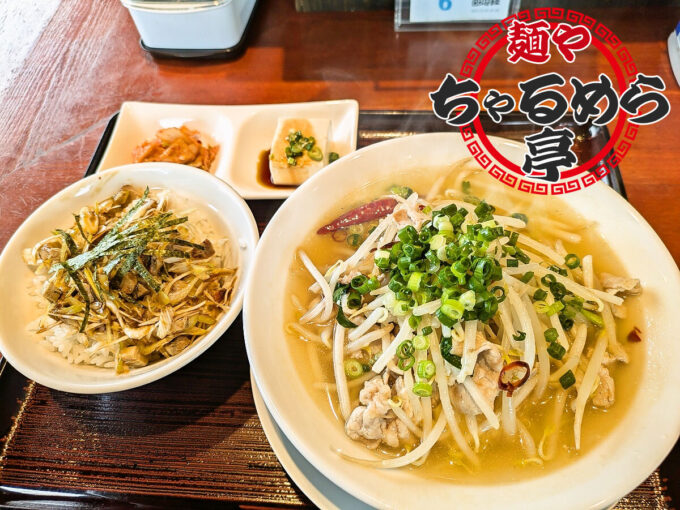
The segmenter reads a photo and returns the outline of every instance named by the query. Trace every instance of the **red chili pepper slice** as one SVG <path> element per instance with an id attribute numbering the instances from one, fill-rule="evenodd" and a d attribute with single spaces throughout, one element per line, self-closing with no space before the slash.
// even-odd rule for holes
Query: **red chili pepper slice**
<path id="1" fill-rule="evenodd" d="M 641 330 L 636 326 L 635 325 L 628 335 L 627 338 L 629 342 L 637 343 L 642 341 L 641 334 Z"/>
<path id="2" fill-rule="evenodd" d="M 384 217 L 392 212 L 397 204 L 397 200 L 390 198 L 384 198 L 360 206 L 342 215 L 318 230 L 316 234 L 323 234 L 333 232 L 342 228 L 357 224 L 365 223 L 369 221 Z"/>
<path id="3" fill-rule="evenodd" d="M 530 375 L 530 366 L 526 362 L 517 360 L 504 366 L 499 374 L 498 387 L 503 391 L 507 391 L 508 396 L 512 396 L 513 392 L 524 384 L 528 379 Z M 518 370 L 524 370 L 524 374 L 521 378 L 513 377 L 512 373 Z"/>

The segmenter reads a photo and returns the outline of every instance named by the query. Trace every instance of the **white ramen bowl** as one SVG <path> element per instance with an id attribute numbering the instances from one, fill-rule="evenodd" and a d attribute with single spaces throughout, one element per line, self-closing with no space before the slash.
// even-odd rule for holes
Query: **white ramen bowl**
<path id="1" fill-rule="evenodd" d="M 267 227 L 256 254 L 253 275 L 248 284 L 244 306 L 244 331 L 252 371 L 271 414 L 291 442 L 320 472 L 350 494 L 377 508 L 426 508 L 579 509 L 604 509 L 639 485 L 665 458 L 680 434 L 680 343 L 676 337 L 680 328 L 680 274 L 670 254 L 645 220 L 621 197 L 601 182 L 562 198 L 589 220 L 596 220 L 602 236 L 619 256 L 627 273 L 640 279 L 644 290 L 641 301 L 646 358 L 638 388 L 627 412 L 613 430 L 597 445 L 580 458 L 542 476 L 518 482 L 499 484 L 454 483 L 425 477 L 408 470 L 378 470 L 341 459 L 331 449 L 335 446 L 354 456 L 368 458 L 372 455 L 362 446 L 349 439 L 326 407 L 319 407 L 297 373 L 310 367 L 293 359 L 283 329 L 286 280 L 294 254 L 305 238 L 319 227 L 319 219 L 343 198 L 370 182 L 400 170 L 445 166 L 470 155 L 458 134 L 435 133 L 401 138 L 372 145 L 338 160 L 304 183 L 280 208 Z M 511 161 L 522 162 L 524 149 L 513 141 L 495 138 L 494 143 Z"/>
<path id="2" fill-rule="evenodd" d="M 76 393 L 103 393 L 124 390 L 153 382 L 181 368 L 209 348 L 230 326 L 242 308 L 245 280 L 251 268 L 258 237 L 256 223 L 247 205 L 232 188 L 207 172 L 187 166 L 168 163 L 141 163 L 122 166 L 78 181 L 52 197 L 27 218 L 11 238 L 0 256 L 0 351 L 14 368 L 27 377 L 51 388 Z M 22 252 L 50 234 L 53 229 L 67 226 L 73 223 L 72 213 L 114 194 L 122 186 L 127 184 L 140 188 L 144 187 L 169 189 L 173 195 L 186 199 L 187 205 L 196 208 L 214 225 L 229 236 L 241 272 L 230 308 L 217 322 L 209 332 L 176 356 L 118 375 L 110 368 L 70 364 L 59 352 L 51 352 L 41 344 L 37 335 L 28 331 L 27 325 L 40 314 L 28 292 L 33 274 L 24 262 Z"/>

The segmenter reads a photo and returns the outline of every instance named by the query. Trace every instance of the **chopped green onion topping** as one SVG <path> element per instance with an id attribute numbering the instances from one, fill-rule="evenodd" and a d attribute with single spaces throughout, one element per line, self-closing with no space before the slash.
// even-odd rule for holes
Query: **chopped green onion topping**
<path id="1" fill-rule="evenodd" d="M 390 252 L 385 250 L 377 250 L 374 255 L 375 264 L 379 269 L 384 270 L 389 269 L 390 263 Z"/>
<path id="2" fill-rule="evenodd" d="M 573 326 L 574 322 L 572 318 L 568 317 L 564 314 L 559 314 L 558 317 L 561 325 L 564 330 L 566 331 L 570 330 Z"/>
<path id="3" fill-rule="evenodd" d="M 434 218 L 433 223 L 434 227 L 440 232 L 453 232 L 453 226 L 450 219 L 446 215 L 441 215 Z"/>
<path id="4" fill-rule="evenodd" d="M 493 219 L 493 214 L 495 211 L 495 207 L 487 203 L 483 200 L 481 200 L 474 210 L 480 222 L 483 222 L 488 220 Z"/>
<path id="5" fill-rule="evenodd" d="M 548 267 L 548 269 L 561 275 L 562 276 L 568 276 L 566 269 L 560 267 L 555 265 L 552 265 Z"/>
<path id="6" fill-rule="evenodd" d="M 419 241 L 422 243 L 427 243 L 433 236 L 433 235 L 432 231 L 428 228 L 422 228 L 419 234 Z"/>
<path id="7" fill-rule="evenodd" d="M 539 301 L 534 302 L 534 307 L 537 313 L 546 314 L 548 317 L 560 311 L 564 308 L 564 304 L 560 301 L 557 301 L 550 305 L 549 305 L 544 301 L 539 300 Z"/>
<path id="8" fill-rule="evenodd" d="M 435 313 L 441 324 L 451 327 L 458 321 L 478 319 L 486 323 L 493 317 L 505 296 L 504 286 L 492 284 L 502 280 L 502 267 L 496 258 L 488 253 L 489 243 L 503 235 L 510 235 L 516 242 L 518 234 L 506 232 L 493 218 L 494 207 L 480 201 L 475 209 L 479 219 L 477 223 L 462 226 L 469 211 L 452 204 L 431 213 L 432 219 L 423 223 L 419 231 L 412 226 L 404 226 L 397 232 L 398 241 L 388 249 L 378 249 L 374 255 L 375 265 L 389 278 L 386 284 L 395 295 L 388 307 L 396 315 L 406 315 L 412 308 L 442 298 L 442 303 Z M 355 285 L 355 290 L 362 291 L 360 286 Z"/>
<path id="9" fill-rule="evenodd" d="M 412 292 L 417 292 L 420 288 L 423 277 L 423 272 L 413 272 L 410 276 L 408 281 L 407 286 Z"/>
<path id="10" fill-rule="evenodd" d="M 435 365 L 432 361 L 428 360 L 423 360 L 418 363 L 416 371 L 419 377 L 425 379 L 429 379 L 433 377 L 436 373 L 436 369 Z"/>
<path id="11" fill-rule="evenodd" d="M 390 191 L 391 193 L 399 196 L 405 199 L 409 197 L 413 192 L 413 191 L 410 187 L 404 186 L 395 185 L 390 187 Z"/>
<path id="12" fill-rule="evenodd" d="M 554 282 L 549 285 L 550 292 L 556 300 L 560 300 L 567 295 L 568 292 L 566 288 L 562 283 L 558 282 Z"/>
<path id="13" fill-rule="evenodd" d="M 321 150 L 318 146 L 314 145 L 311 149 L 308 150 L 308 155 L 312 160 L 317 161 L 321 161 L 323 158 L 323 154 Z"/>
<path id="14" fill-rule="evenodd" d="M 440 234 L 435 234 L 437 235 L 432 236 L 429 243 L 430 249 L 435 251 L 439 249 L 440 248 L 445 247 L 446 243 L 446 238 L 444 235 Z"/>
<path id="15" fill-rule="evenodd" d="M 346 240 L 347 244 L 353 247 L 357 247 L 361 245 L 362 240 L 362 236 L 359 234 L 353 233 L 355 234 L 352 234 L 348 235 Z"/>
<path id="16" fill-rule="evenodd" d="M 414 227 L 410 225 L 406 225 L 408 226 L 402 228 L 398 233 L 399 240 L 403 243 L 414 243 L 418 241 L 418 233 Z"/>
<path id="17" fill-rule="evenodd" d="M 364 294 L 368 291 L 368 279 L 364 274 L 360 274 L 351 279 L 350 286 L 359 293 Z"/>
<path id="18" fill-rule="evenodd" d="M 417 350 L 424 350 L 428 348 L 429 346 L 429 340 L 423 335 L 417 335 L 413 337 L 412 342 L 413 347 Z"/>
<path id="19" fill-rule="evenodd" d="M 412 295 L 413 294 L 411 290 L 407 288 L 401 288 L 396 294 L 397 299 L 399 300 L 406 301 L 410 300 L 410 299 Z"/>
<path id="20" fill-rule="evenodd" d="M 565 356 L 566 350 L 559 342 L 553 341 L 549 346 L 547 350 L 548 354 L 555 359 L 560 360 Z"/>
<path id="21" fill-rule="evenodd" d="M 523 263 L 526 264 L 530 262 L 530 260 L 529 256 L 524 253 L 523 251 L 518 248 L 516 248 L 516 250 L 515 257 Z"/>
<path id="22" fill-rule="evenodd" d="M 462 306 L 463 305 L 464 309 L 470 311 L 474 309 L 476 302 L 476 296 L 474 290 L 470 290 L 463 293 L 458 300 Z"/>
<path id="23" fill-rule="evenodd" d="M 415 362 L 415 357 L 411 356 L 407 358 L 400 358 L 398 361 L 397 366 L 399 369 L 404 371 L 409 369 L 413 366 Z"/>
<path id="24" fill-rule="evenodd" d="M 362 301 L 361 295 L 357 291 L 352 291 L 348 293 L 347 304 L 348 308 L 357 310 L 361 307 Z"/>
<path id="25" fill-rule="evenodd" d="M 581 312 L 590 322 L 601 328 L 604 327 L 604 323 L 600 315 L 597 314 L 585 309 L 584 308 Z"/>
<path id="26" fill-rule="evenodd" d="M 554 342 L 558 337 L 558 333 L 556 329 L 554 328 L 550 328 L 545 330 L 544 334 L 545 340 L 549 343 Z"/>
<path id="27" fill-rule="evenodd" d="M 579 267 L 581 263 L 580 259 L 576 254 L 570 253 L 565 258 L 565 264 L 568 268 L 573 269 L 577 268 Z"/>
<path id="28" fill-rule="evenodd" d="M 351 379 L 354 379 L 361 376 L 364 372 L 363 366 L 358 360 L 354 359 L 347 359 L 344 363 L 344 370 L 347 377 Z"/>
<path id="29" fill-rule="evenodd" d="M 455 321 L 459 320 L 462 316 L 465 309 L 463 305 L 458 301 L 454 299 L 448 299 L 441 305 L 440 309 L 441 313 L 450 319 Z"/>
<path id="30" fill-rule="evenodd" d="M 518 329 L 517 334 L 513 335 L 513 339 L 516 341 L 524 341 L 526 337 L 526 333 L 523 331 L 519 331 Z"/>
<path id="31" fill-rule="evenodd" d="M 301 157 L 306 150 L 311 160 L 320 161 L 323 159 L 323 154 L 320 148 L 315 143 L 316 141 L 314 137 L 305 137 L 299 130 L 295 131 L 291 130 L 286 138 L 289 145 L 285 147 L 284 151 L 287 158 L 287 162 L 289 166 L 297 166 L 297 158 Z"/>
<path id="32" fill-rule="evenodd" d="M 429 383 L 423 382 L 419 382 L 414 385 L 412 390 L 414 394 L 420 397 L 430 397 L 432 394 L 432 387 Z"/>
<path id="33" fill-rule="evenodd" d="M 533 297 L 534 301 L 542 301 L 546 299 L 547 297 L 547 292 L 541 289 L 537 289 L 534 293 Z"/>
<path id="34" fill-rule="evenodd" d="M 541 282 L 546 286 L 548 286 L 552 283 L 556 283 L 556 277 L 551 274 L 547 274 L 541 278 Z"/>
<path id="35" fill-rule="evenodd" d="M 496 286 L 491 289 L 492 293 L 496 299 L 498 303 L 500 303 L 504 301 L 506 296 L 504 288 L 500 286 Z"/>
<path id="36" fill-rule="evenodd" d="M 399 344 L 396 354 L 398 358 L 402 359 L 406 359 L 412 356 L 415 350 L 414 343 L 410 340 L 405 340 Z"/>
<path id="37" fill-rule="evenodd" d="M 329 152 L 328 156 L 328 160 L 329 164 L 332 163 L 340 158 L 339 154 L 336 152 Z"/>
<path id="38" fill-rule="evenodd" d="M 572 386 L 576 382 L 575 377 L 572 371 L 568 370 L 566 373 L 559 378 L 559 381 L 561 385 L 565 390 Z"/>
<path id="39" fill-rule="evenodd" d="M 521 281 L 524 283 L 528 283 L 534 276 L 534 272 L 530 271 L 521 276 L 520 278 L 520 282 Z"/>
<path id="40" fill-rule="evenodd" d="M 549 305 L 544 301 L 539 300 L 534 302 L 534 307 L 537 313 L 542 313 L 540 314 L 546 313 L 549 308 Z"/>
<path id="41" fill-rule="evenodd" d="M 433 331 L 433 330 L 431 326 L 427 326 L 422 329 L 421 334 L 425 336 L 430 335 Z"/>

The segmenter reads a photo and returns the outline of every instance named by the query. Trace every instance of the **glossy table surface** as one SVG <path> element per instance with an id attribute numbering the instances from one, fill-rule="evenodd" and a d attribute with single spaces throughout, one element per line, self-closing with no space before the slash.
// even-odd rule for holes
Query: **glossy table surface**
<path id="1" fill-rule="evenodd" d="M 193 62 L 154 59 L 139 48 L 139 37 L 128 13 L 117 0 L 88 1 L 62 0 L 21 63 L 0 95 L 0 128 L 4 142 L 0 148 L 0 249 L 23 220 L 47 198 L 81 177 L 110 116 L 127 100 L 212 104 L 253 104 L 355 98 L 363 110 L 428 110 L 431 106 L 427 93 L 437 88 L 447 71 L 456 74 L 479 32 L 394 33 L 392 11 L 352 13 L 295 13 L 292 0 L 261 0 L 243 56 L 232 62 Z M 613 30 L 628 47 L 642 73 L 659 75 L 665 80 L 672 113 L 659 124 L 641 129 L 633 146 L 620 166 L 629 199 L 656 230 L 676 260 L 680 262 L 680 199 L 680 175 L 674 159 L 680 136 L 680 95 L 667 58 L 666 39 L 680 17 L 680 7 L 587 9 L 586 11 Z M 484 87 L 515 92 L 517 82 L 544 72 L 558 70 L 566 74 L 592 79 L 609 68 L 595 53 L 585 53 L 567 72 L 551 63 L 544 66 L 491 64 L 485 75 Z M 78 408 L 50 390 L 29 388 L 38 407 L 48 413 L 78 412 Z M 238 421 L 241 441 L 258 422 L 252 415 Z M 300 494 L 288 487 L 287 498 L 262 503 L 301 504 Z M 245 371 L 234 380 L 243 390 L 248 391 Z M 0 46 L 9 34 L 0 30 Z M 276 463 L 269 453 L 264 454 L 268 462 Z"/>

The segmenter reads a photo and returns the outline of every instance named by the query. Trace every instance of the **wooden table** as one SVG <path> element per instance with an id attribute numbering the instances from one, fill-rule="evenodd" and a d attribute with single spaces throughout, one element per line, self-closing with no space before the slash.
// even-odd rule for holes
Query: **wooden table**
<path id="1" fill-rule="evenodd" d="M 139 47 L 138 35 L 127 11 L 115 0 L 91 1 L 64 0 L 4 96 L 0 109 L 3 142 L 0 151 L 0 248 L 30 212 L 60 189 L 80 178 L 108 118 L 127 100 L 191 103 L 241 104 L 355 98 L 363 109 L 430 109 L 427 92 L 434 90 L 447 71 L 456 73 L 479 32 L 394 33 L 391 11 L 352 13 L 295 13 L 292 0 L 262 1 L 253 26 L 247 51 L 237 62 L 203 63 L 154 60 Z M 680 261 L 680 200 L 680 173 L 675 166 L 680 127 L 680 93 L 670 68 L 665 41 L 680 16 L 680 7 L 588 9 L 588 13 L 607 24 L 626 44 L 642 72 L 660 75 L 666 82 L 673 112 L 659 124 L 642 130 L 621 166 L 630 201 L 660 234 L 676 261 Z M 520 79 L 538 74 L 535 66 L 516 66 L 509 75 L 507 65 L 489 69 L 489 86 L 508 89 Z M 601 57 L 587 61 L 577 60 L 579 70 L 592 74 L 608 70 Z"/>
<path id="2" fill-rule="evenodd" d="M 447 71 L 457 74 L 463 59 L 480 33 L 470 32 L 394 33 L 392 11 L 296 14 L 292 0 L 261 0 L 245 54 L 234 62 L 190 62 L 155 60 L 139 48 L 138 34 L 126 10 L 115 0 L 87 1 L 63 0 L 0 101 L 0 124 L 4 141 L 0 148 L 0 248 L 28 214 L 53 194 L 81 177 L 108 119 L 125 100 L 217 104 L 246 104 L 356 98 L 362 109 L 430 109 L 427 93 L 435 89 Z M 676 261 L 680 263 L 680 199 L 680 172 L 674 166 L 680 130 L 680 94 L 670 68 L 665 41 L 680 16 L 680 7 L 587 9 L 587 13 L 608 25 L 625 43 L 643 73 L 660 75 L 666 82 L 672 113 L 658 125 L 641 129 L 633 147 L 620 166 L 630 201 L 660 234 Z M 510 68 L 500 63 L 489 68 L 484 86 L 508 90 L 520 80 L 560 68 L 520 65 Z M 593 54 L 578 61 L 568 73 L 590 78 L 608 70 L 604 61 Z M 59 396 L 49 391 L 38 394 L 46 412 L 63 412 Z M 287 504 L 296 504 L 293 491 Z"/>

